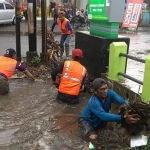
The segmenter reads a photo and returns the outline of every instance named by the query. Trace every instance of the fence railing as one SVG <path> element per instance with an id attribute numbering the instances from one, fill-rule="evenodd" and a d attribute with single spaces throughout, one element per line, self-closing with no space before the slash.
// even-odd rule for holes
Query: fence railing
<path id="1" fill-rule="evenodd" d="M 108 76 L 108 78 L 114 80 L 118 80 L 126 78 L 131 80 L 141 85 L 143 85 L 142 90 L 142 92 L 141 97 L 142 101 L 147 102 L 150 100 L 150 55 L 147 56 L 146 60 L 141 59 L 127 54 L 127 46 L 125 42 L 112 42 L 114 43 L 110 44 L 109 59 Z M 127 58 L 130 59 L 143 63 L 145 63 L 144 78 L 143 82 L 130 76 L 125 73 L 126 67 Z"/>

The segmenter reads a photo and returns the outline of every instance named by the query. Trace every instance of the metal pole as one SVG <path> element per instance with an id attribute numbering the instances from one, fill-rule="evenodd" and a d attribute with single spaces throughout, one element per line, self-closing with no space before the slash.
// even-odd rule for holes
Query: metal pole
<path id="1" fill-rule="evenodd" d="M 16 27 L 15 25 L 16 33 L 16 46 L 17 60 L 20 61 L 21 61 L 21 51 L 20 36 L 20 0 L 16 0 L 15 12 L 16 18 Z"/>
<path id="2" fill-rule="evenodd" d="M 74 0 L 74 17 L 76 14 L 76 0 Z"/>
<path id="3" fill-rule="evenodd" d="M 41 18 L 42 16 L 41 20 L 42 34 L 42 52 L 43 54 L 47 53 L 47 24 L 46 9 L 46 0 L 42 0 L 41 3 Z"/>
<path id="4" fill-rule="evenodd" d="M 34 50 L 37 51 L 37 33 L 36 35 L 37 29 L 37 24 L 36 20 L 37 12 L 36 3 L 37 5 L 36 0 L 33 0 L 33 7 L 34 21 Z"/>
<path id="5" fill-rule="evenodd" d="M 141 85 L 143 85 L 143 82 L 136 79 L 130 76 L 120 72 L 118 72 L 118 75 L 120 75 L 135 82 Z"/>
<path id="6" fill-rule="evenodd" d="M 121 56 L 137 61 L 143 63 L 145 63 L 145 60 L 132 56 L 127 54 L 121 53 L 118 55 Z"/>
<path id="7" fill-rule="evenodd" d="M 36 1 L 34 0 L 28 0 L 28 31 L 29 45 L 29 52 L 35 52 L 36 50 Z"/>

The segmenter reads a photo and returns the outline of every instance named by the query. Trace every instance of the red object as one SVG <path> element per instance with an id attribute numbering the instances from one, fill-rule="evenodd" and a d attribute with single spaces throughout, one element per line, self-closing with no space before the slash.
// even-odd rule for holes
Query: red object
<path id="1" fill-rule="evenodd" d="M 128 2 L 125 13 L 123 22 L 122 26 L 125 27 L 137 28 L 141 12 L 143 1 L 144 0 L 128 0 Z"/>
<path id="2" fill-rule="evenodd" d="M 22 6 L 20 9 L 20 12 L 23 12 L 24 10 L 24 8 Z"/>
<path id="3" fill-rule="evenodd" d="M 126 2 L 131 3 L 138 3 L 136 4 L 141 3 L 142 5 L 143 1 L 143 0 L 129 0 Z"/>
<path id="4" fill-rule="evenodd" d="M 77 56 L 80 58 L 84 57 L 83 56 L 82 50 L 78 49 L 74 49 L 72 52 L 72 58 L 76 57 Z"/>
<path id="5" fill-rule="evenodd" d="M 57 8 L 64 8 L 71 9 L 73 7 L 71 6 L 63 6 L 57 5 Z"/>

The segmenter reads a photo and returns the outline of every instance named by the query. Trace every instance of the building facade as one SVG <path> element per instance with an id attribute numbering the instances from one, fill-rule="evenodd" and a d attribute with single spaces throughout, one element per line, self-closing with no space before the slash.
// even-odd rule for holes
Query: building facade
<path id="1" fill-rule="evenodd" d="M 57 6 L 65 6 L 63 5 L 69 6 L 74 5 L 74 2 L 76 1 L 76 6 L 78 10 L 81 9 L 86 9 L 86 6 L 88 2 L 88 0 L 50 0 L 46 0 L 46 2 L 47 8 L 49 6 L 50 2 L 55 2 Z M 20 5 L 25 7 L 26 5 L 27 7 L 27 0 L 20 0 Z M 11 4 L 15 4 L 16 2 L 16 0 L 5 0 L 7 1 L 11 3 Z M 41 0 L 35 0 L 37 1 L 37 5 L 40 5 L 41 4 Z"/>

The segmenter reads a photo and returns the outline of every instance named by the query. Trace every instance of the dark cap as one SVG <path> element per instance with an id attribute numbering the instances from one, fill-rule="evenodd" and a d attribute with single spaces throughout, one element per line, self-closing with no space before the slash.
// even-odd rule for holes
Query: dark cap
<path id="1" fill-rule="evenodd" d="M 6 54 L 4 54 L 4 56 L 8 57 L 12 57 L 15 53 L 16 55 L 16 51 L 14 49 L 10 48 L 6 50 Z"/>
<path id="2" fill-rule="evenodd" d="M 74 58 L 78 56 L 80 59 L 83 57 L 83 54 L 81 49 L 74 49 L 72 52 L 72 58 Z"/>
<path id="3" fill-rule="evenodd" d="M 93 89 L 96 90 L 100 87 L 105 84 L 107 84 L 107 83 L 104 79 L 100 78 L 97 78 L 93 81 L 92 86 L 93 84 Z"/>

